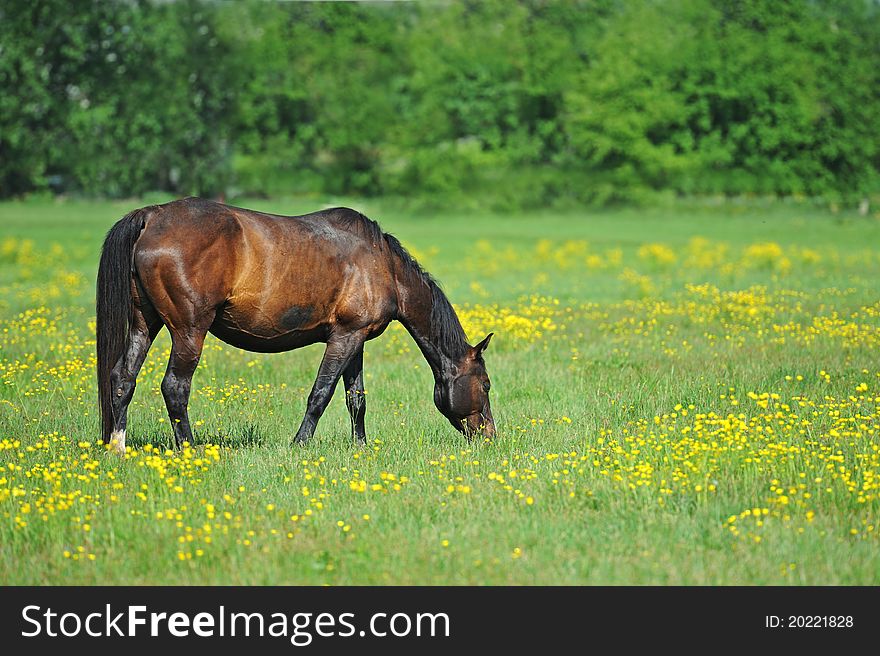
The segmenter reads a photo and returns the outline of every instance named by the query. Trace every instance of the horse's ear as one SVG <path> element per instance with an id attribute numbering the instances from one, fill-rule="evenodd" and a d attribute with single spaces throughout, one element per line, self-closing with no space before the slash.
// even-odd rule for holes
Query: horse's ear
<path id="1" fill-rule="evenodd" d="M 483 340 L 473 347 L 473 353 L 475 358 L 480 357 L 485 350 L 488 346 L 491 339 L 494 333 L 489 333 Z"/>

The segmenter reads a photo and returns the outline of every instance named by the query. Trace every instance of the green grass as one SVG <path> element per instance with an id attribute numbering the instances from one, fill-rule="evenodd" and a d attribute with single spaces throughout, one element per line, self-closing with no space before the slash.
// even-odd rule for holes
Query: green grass
<path id="1" fill-rule="evenodd" d="M 276 356 L 240 352 L 210 337 L 195 378 L 189 416 L 197 425 L 194 449 L 165 455 L 171 437 L 159 388 L 170 344 L 164 331 L 150 352 L 129 415 L 129 457 L 114 457 L 95 444 L 98 429 L 93 368 L 94 277 L 101 240 L 115 219 L 145 202 L 36 201 L 0 204 L 0 480 L 0 582 L 13 584 L 880 584 L 878 541 L 880 346 L 880 221 L 832 214 L 803 205 L 683 205 L 675 209 L 507 215 L 457 212 L 412 216 L 388 201 L 294 200 L 238 201 L 240 205 L 282 213 L 299 213 L 334 204 L 353 204 L 403 241 L 444 285 L 473 341 L 497 332 L 486 357 L 499 436 L 491 443 L 466 443 L 433 407 L 431 373 L 408 334 L 396 327 L 365 347 L 368 448 L 354 448 L 342 396 L 337 393 L 308 447 L 292 445 L 322 351 L 320 345 Z"/>

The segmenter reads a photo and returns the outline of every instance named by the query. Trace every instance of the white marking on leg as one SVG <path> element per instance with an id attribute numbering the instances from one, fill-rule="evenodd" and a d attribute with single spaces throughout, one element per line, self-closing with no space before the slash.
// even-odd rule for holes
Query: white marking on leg
<path id="1" fill-rule="evenodd" d="M 110 440 L 110 449 L 116 453 L 122 455 L 125 453 L 126 438 L 126 434 L 124 430 L 116 430 L 111 433 Z"/>

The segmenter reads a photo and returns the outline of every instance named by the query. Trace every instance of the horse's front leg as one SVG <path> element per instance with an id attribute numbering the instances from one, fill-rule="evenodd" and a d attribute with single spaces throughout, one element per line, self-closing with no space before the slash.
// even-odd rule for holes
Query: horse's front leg
<path id="1" fill-rule="evenodd" d="M 306 412 L 295 438 L 296 443 L 305 444 L 313 435 L 318 421 L 324 412 L 331 398 L 340 377 L 357 352 L 362 349 L 364 338 L 361 333 L 351 333 L 346 335 L 332 336 L 328 342 L 316 379 L 309 396 Z"/>
<path id="2" fill-rule="evenodd" d="M 366 409 L 366 400 L 363 379 L 363 346 L 361 346 L 352 358 L 348 366 L 343 372 L 343 377 L 346 393 L 346 404 L 351 420 L 352 438 L 361 447 L 366 444 L 366 440 L 364 420 Z"/>

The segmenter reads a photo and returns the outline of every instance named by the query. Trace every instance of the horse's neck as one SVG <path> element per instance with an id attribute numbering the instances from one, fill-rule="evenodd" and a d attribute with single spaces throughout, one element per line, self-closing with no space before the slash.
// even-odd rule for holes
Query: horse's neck
<path id="1" fill-rule="evenodd" d="M 431 368 L 435 378 L 439 380 L 445 372 L 450 370 L 454 359 L 452 354 L 444 353 L 439 342 L 433 336 L 437 333 L 432 328 L 431 321 L 433 298 L 430 288 L 422 279 L 415 275 L 406 275 L 398 279 L 398 319 L 411 335 Z"/>

